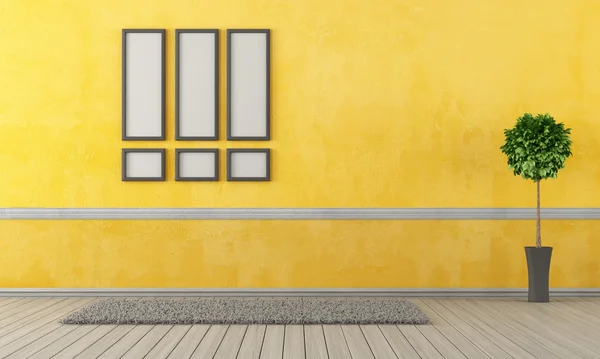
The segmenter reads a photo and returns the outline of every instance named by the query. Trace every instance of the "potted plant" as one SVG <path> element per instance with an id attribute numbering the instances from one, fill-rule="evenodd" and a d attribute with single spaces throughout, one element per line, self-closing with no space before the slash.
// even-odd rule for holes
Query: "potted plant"
<path id="1" fill-rule="evenodd" d="M 525 246 L 525 250 L 528 270 L 528 302 L 549 302 L 549 274 L 551 257 L 553 248 L 547 246 L 543 248 L 541 239 L 540 196 L 540 182 L 545 179 L 556 178 L 559 170 L 563 168 L 566 159 L 572 155 L 570 148 L 572 142 L 570 138 L 571 128 L 565 128 L 564 123 L 556 123 L 553 117 L 548 114 L 539 114 L 535 117 L 527 113 L 517 119 L 515 126 L 511 129 L 504 129 L 505 144 L 499 148 L 508 157 L 508 165 L 515 175 L 535 182 L 537 188 L 536 247 Z"/>

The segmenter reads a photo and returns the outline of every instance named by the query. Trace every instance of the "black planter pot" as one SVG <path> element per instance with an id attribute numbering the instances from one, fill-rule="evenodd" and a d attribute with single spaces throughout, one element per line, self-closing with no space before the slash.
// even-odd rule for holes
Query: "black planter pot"
<path id="1" fill-rule="evenodd" d="M 549 275 L 551 258 L 553 247 L 525 247 L 525 251 L 527 260 L 528 272 L 528 281 L 529 285 L 528 290 L 528 301 L 542 303 L 549 302 Z"/>

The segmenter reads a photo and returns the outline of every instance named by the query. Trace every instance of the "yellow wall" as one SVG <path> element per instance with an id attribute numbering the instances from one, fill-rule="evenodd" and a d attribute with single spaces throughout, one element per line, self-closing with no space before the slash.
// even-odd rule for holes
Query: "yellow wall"
<path id="1" fill-rule="evenodd" d="M 241 287 L 285 288 L 330 287 L 392 287 L 409 288 L 440 287 L 491 288 L 528 286 L 523 246 L 535 243 L 535 226 L 529 221 L 184 221 L 0 221 L 0 232 L 3 236 L 0 260 L 0 287 Z M 600 263 L 597 258 L 600 251 L 600 221 L 548 221 L 544 226 L 545 244 L 554 246 L 551 274 L 551 287 L 600 287 Z"/>
<path id="2" fill-rule="evenodd" d="M 534 184 L 513 177 L 499 149 L 503 131 L 523 112 L 548 112 L 573 128 L 574 156 L 557 180 L 543 183 L 543 207 L 598 207 L 600 103 L 600 2 L 593 0 L 508 1 L 504 0 L 367 0 L 172 0 L 168 1 L 98 0 L 1 0 L 0 13 L 0 207 L 528 207 L 535 204 Z M 114 287 L 157 286 L 268 286 L 291 287 L 314 286 L 481 287 L 524 286 L 525 271 L 522 245 L 533 243 L 533 224 L 517 222 L 360 222 L 210 221 L 204 222 L 148 221 L 30 222 L 6 221 L 0 223 L 0 286 Z M 225 99 L 225 28 L 272 28 L 272 140 L 268 143 L 174 142 L 174 28 L 222 28 L 222 99 Z M 168 29 L 167 142 L 121 142 L 121 28 L 162 27 Z M 173 179 L 174 147 L 269 147 L 273 149 L 272 183 L 176 183 Z M 598 229 L 594 222 L 547 222 L 548 244 L 556 245 L 552 284 L 564 287 L 599 286 L 598 247 L 589 237 Z M 136 147 L 165 147 L 168 151 L 167 183 L 122 183 L 120 179 L 120 149 Z"/>

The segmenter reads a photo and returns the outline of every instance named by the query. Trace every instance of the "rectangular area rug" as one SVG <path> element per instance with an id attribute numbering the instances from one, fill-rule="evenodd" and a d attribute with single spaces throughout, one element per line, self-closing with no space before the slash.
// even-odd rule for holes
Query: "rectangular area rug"
<path id="1" fill-rule="evenodd" d="M 241 324 L 429 324 L 429 318 L 418 306 L 408 300 L 395 298 L 346 298 L 342 297 L 324 298 L 263 298 L 224 297 L 212 298 L 200 297 L 202 298 L 112 298 L 94 302 L 68 315 L 59 321 L 64 324 Z"/>

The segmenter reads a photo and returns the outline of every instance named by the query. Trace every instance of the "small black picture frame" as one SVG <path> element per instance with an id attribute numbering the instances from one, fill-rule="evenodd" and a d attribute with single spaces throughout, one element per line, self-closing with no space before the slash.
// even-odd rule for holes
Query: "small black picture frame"
<path id="1" fill-rule="evenodd" d="M 175 177 L 176 181 L 219 181 L 219 149 L 207 149 L 187 148 L 185 149 L 175 149 Z M 193 177 L 187 177 L 181 176 L 181 155 L 188 153 L 209 153 L 214 155 L 214 176 L 200 177 L 197 176 Z"/>
<path id="2" fill-rule="evenodd" d="M 227 149 L 227 181 L 271 181 L 271 168 L 271 149 L 241 148 L 236 148 L 234 149 Z M 253 177 L 245 176 L 233 177 L 233 159 L 234 155 L 239 153 L 261 153 L 265 154 L 266 160 L 265 176 L 259 177 Z"/>
<path id="3" fill-rule="evenodd" d="M 166 149 L 156 149 L 128 148 L 123 148 L 122 151 L 122 181 L 126 182 L 129 181 L 165 181 L 166 179 L 165 173 L 166 165 Z M 127 177 L 128 168 L 127 161 L 128 154 L 132 154 L 134 153 L 157 153 L 161 155 L 160 164 L 160 175 L 155 177 Z"/>

